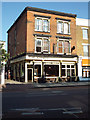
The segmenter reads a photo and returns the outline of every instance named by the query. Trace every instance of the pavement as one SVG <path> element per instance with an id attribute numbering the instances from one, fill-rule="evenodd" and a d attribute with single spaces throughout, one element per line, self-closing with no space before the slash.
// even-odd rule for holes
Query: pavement
<path id="1" fill-rule="evenodd" d="M 84 86 L 89 86 L 90 85 L 90 81 L 84 81 L 80 82 L 82 81 L 74 82 L 65 82 L 51 83 L 25 83 L 12 80 L 5 80 L 5 86 L 4 84 L 1 88 L 0 86 L 0 91 L 5 90 L 3 91 L 7 91 L 11 90 L 9 91 L 13 90 L 17 91 L 15 90 L 26 90 L 36 88 L 47 88 L 62 87 L 69 87 Z"/>

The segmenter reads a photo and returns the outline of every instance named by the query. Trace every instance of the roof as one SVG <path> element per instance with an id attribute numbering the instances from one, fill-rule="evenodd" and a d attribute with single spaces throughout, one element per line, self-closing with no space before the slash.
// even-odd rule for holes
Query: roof
<path id="1" fill-rule="evenodd" d="M 12 27 L 13 27 L 15 23 L 17 23 L 21 16 L 27 11 L 32 11 L 44 13 L 53 14 L 62 16 L 66 16 L 76 18 L 77 15 L 75 14 L 67 13 L 56 11 L 43 9 L 39 8 L 31 7 L 26 7 L 20 15 L 16 20 L 12 26 L 11 26 L 7 32 L 7 34 Z"/>
<path id="2" fill-rule="evenodd" d="M 25 53 L 18 55 L 14 57 L 10 58 L 10 60 L 16 59 L 23 56 L 27 55 L 31 57 L 33 56 L 34 57 L 48 57 L 46 58 L 50 57 L 54 57 L 61 58 L 59 57 L 63 58 L 61 57 L 66 58 L 71 58 L 78 57 L 78 55 L 65 55 L 61 54 L 63 55 L 57 54 L 52 54 L 54 53 L 49 54 L 45 54 L 41 53 L 43 54 L 39 53 Z"/>

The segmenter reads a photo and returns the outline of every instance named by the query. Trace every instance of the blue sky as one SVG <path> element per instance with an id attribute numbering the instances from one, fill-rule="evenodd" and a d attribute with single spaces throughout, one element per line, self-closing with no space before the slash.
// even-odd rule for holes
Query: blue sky
<path id="1" fill-rule="evenodd" d="M 25 2 L 27 3 L 23 2 L 3 2 L 2 5 L 2 38 L 0 35 L 0 40 L 6 41 L 6 45 L 7 43 L 7 31 L 17 18 L 24 9 L 24 8 L 28 6 L 40 8 L 51 10 L 53 10 L 63 12 L 75 14 L 77 14 L 78 19 L 79 18 L 83 18 L 87 19 L 88 17 L 88 2 Z M 7 47 L 6 48 L 7 50 Z"/>

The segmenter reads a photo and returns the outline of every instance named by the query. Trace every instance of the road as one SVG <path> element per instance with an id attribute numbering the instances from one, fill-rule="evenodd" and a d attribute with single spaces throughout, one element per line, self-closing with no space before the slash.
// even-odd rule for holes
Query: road
<path id="1" fill-rule="evenodd" d="M 30 118 L 28 119 L 33 118 L 74 118 L 78 119 L 85 118 L 89 118 L 88 113 L 90 112 L 88 111 L 89 103 L 88 105 L 89 97 L 88 98 L 89 93 L 88 86 L 80 86 L 76 87 L 70 87 L 52 88 L 45 88 L 33 89 L 29 89 L 21 91 L 17 90 L 18 91 L 4 92 L 2 94 L 2 103 L 3 119 L 6 118 Z"/>

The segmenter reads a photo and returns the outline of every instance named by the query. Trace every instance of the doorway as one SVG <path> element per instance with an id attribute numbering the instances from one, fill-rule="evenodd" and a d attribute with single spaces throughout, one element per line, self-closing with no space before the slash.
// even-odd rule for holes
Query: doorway
<path id="1" fill-rule="evenodd" d="M 34 69 L 30 68 L 28 70 L 28 82 L 33 82 L 33 70 Z"/>

